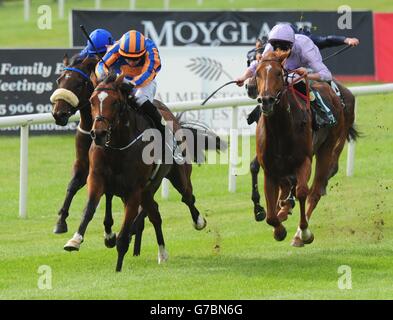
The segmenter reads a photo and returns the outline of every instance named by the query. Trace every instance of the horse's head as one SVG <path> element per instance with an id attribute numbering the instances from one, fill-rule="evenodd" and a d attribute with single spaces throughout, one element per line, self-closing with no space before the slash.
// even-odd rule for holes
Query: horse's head
<path id="1" fill-rule="evenodd" d="M 53 105 L 52 114 L 56 122 L 56 124 L 64 126 L 68 123 L 68 119 L 80 109 L 89 105 L 89 98 L 94 88 L 91 78 L 92 73 L 98 60 L 95 58 L 85 58 L 84 60 L 78 59 L 78 56 L 74 57 L 70 63 L 67 56 L 65 56 L 63 62 L 65 67 L 59 78 L 57 80 L 58 88 L 53 93 L 50 99 Z"/>
<path id="2" fill-rule="evenodd" d="M 91 136 L 97 146 L 104 146 L 109 143 L 112 130 L 114 128 L 119 124 L 127 108 L 127 98 L 130 94 L 133 88 L 131 85 L 123 82 L 124 77 L 122 74 L 118 77 L 112 73 L 104 79 L 95 89 L 90 99 L 92 116 L 94 121 L 91 132 Z"/>
<path id="3" fill-rule="evenodd" d="M 256 76 L 258 95 L 257 100 L 261 105 L 262 112 L 266 117 L 272 114 L 274 110 L 274 106 L 279 103 L 282 94 L 285 87 L 283 63 L 289 55 L 289 51 L 277 51 L 273 52 L 270 52 L 265 55 L 257 67 Z"/>

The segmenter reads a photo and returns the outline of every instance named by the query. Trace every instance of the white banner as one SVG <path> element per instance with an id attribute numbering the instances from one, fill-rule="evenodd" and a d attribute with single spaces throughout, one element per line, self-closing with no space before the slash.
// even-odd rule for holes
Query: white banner
<path id="1" fill-rule="evenodd" d="M 244 72 L 246 68 L 246 54 L 250 47 L 181 47 L 163 48 L 159 49 L 162 64 L 162 68 L 157 77 L 158 86 L 156 98 L 164 102 L 172 102 L 204 99 L 219 87 L 229 81 L 233 80 Z M 222 129 L 229 129 L 231 125 L 231 108 L 224 109 L 188 111 L 184 115 L 185 119 L 202 121 L 211 127 L 217 130 Z M 212 99 L 216 98 L 246 96 L 245 86 L 240 88 L 235 84 L 230 84 L 219 91 Z M 238 120 L 239 128 L 251 128 L 254 132 L 254 127 L 248 126 L 246 119 L 247 115 L 253 108 L 256 104 L 253 106 L 240 108 Z M 208 109 L 209 102 L 205 105 Z"/>

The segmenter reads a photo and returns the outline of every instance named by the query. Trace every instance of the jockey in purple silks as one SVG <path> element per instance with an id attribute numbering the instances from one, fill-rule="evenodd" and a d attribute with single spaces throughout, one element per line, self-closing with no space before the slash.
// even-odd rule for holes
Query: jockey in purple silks
<path id="1" fill-rule="evenodd" d="M 284 64 L 284 68 L 293 71 L 288 77 L 288 82 L 298 77 L 307 74 L 308 80 L 321 81 L 325 81 L 329 83 L 332 81 L 332 74 L 323 62 L 318 48 L 309 37 L 301 34 L 296 34 L 290 24 L 278 24 L 271 29 L 268 38 L 268 43 L 265 48 L 262 56 L 270 51 L 274 51 L 278 49 L 285 51 L 290 50 L 290 54 Z M 316 91 L 312 91 L 316 99 L 313 104 L 315 108 L 319 108 L 318 112 L 320 123 L 317 125 L 320 127 L 336 125 L 336 120 L 328 106 L 324 103 L 320 94 Z M 251 63 L 242 76 L 236 79 L 238 86 L 242 86 L 247 79 L 255 75 L 257 66 L 259 62 L 256 60 Z M 301 81 L 297 87 L 301 87 Z"/>

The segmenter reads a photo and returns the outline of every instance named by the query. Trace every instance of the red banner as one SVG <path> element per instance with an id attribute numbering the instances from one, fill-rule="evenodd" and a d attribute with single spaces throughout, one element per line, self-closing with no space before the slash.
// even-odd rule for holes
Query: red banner
<path id="1" fill-rule="evenodd" d="M 374 40 L 375 60 L 376 80 L 381 81 L 393 81 L 393 13 L 374 13 Z"/>

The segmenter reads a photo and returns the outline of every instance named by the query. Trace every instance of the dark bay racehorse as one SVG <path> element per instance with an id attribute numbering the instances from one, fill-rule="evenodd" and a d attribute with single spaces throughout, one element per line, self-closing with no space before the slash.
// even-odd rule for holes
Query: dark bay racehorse
<path id="1" fill-rule="evenodd" d="M 345 108 L 343 108 L 339 98 L 327 83 L 321 82 L 315 82 L 312 87 L 317 89 L 325 101 L 332 106 L 332 111 L 337 120 L 337 124 L 331 128 L 323 128 L 313 134 L 310 106 L 310 102 L 302 100 L 295 91 L 292 84 L 287 85 L 284 78 L 285 73 L 282 65 L 289 52 L 271 52 L 266 55 L 257 68 L 258 102 L 261 102 L 262 115 L 259 120 L 256 133 L 257 158 L 264 171 L 265 181 L 265 195 L 267 207 L 267 223 L 274 227 L 274 239 L 281 241 L 286 237 L 286 230 L 282 223 L 287 219 L 288 207 L 281 208 L 279 199 L 284 201 L 289 195 L 291 188 L 295 188 L 296 197 L 299 201 L 300 211 L 300 223 L 292 242 L 292 246 L 301 246 L 312 242 L 314 237 L 308 227 L 309 219 L 321 196 L 325 194 L 328 181 L 338 171 L 338 160 L 347 138 L 356 139 L 357 133 L 353 126 L 354 118 L 354 97 L 348 90 L 343 88 L 342 92 L 347 99 Z M 315 176 L 310 190 L 307 184 L 311 174 L 311 165 L 314 154 L 316 159 Z M 306 213 L 306 198 L 308 202 L 308 207 Z"/>
<path id="2" fill-rule="evenodd" d="M 144 132 L 151 127 L 151 123 L 139 112 L 127 104 L 130 87 L 123 83 L 123 76 L 117 77 L 113 75 L 108 77 L 97 86 L 91 98 L 92 114 L 94 121 L 92 129 L 92 136 L 94 140 L 89 152 L 90 169 L 87 181 L 88 191 L 88 200 L 78 232 L 65 244 L 65 250 L 78 250 L 82 242 L 88 224 L 93 216 L 101 196 L 105 193 L 115 194 L 121 198 L 124 204 L 125 212 L 124 221 L 116 242 L 118 253 L 117 271 L 121 270 L 123 258 L 128 249 L 133 229 L 137 225 L 136 221 L 143 217 L 143 211 L 146 212 L 155 229 L 159 250 L 159 261 L 165 260 L 167 256 L 161 228 L 161 217 L 158 209 L 158 205 L 154 200 L 154 195 L 158 188 L 163 177 L 168 176 L 182 195 L 182 201 L 188 205 L 197 228 L 205 227 L 205 221 L 194 206 L 195 200 L 189 178 L 191 166 L 164 163 L 158 167 L 154 164 L 147 163 L 142 158 L 143 151 L 150 142 L 140 139 Z M 174 123 L 174 132 L 181 128 L 175 117 L 162 103 L 160 109 L 165 119 Z M 154 171 L 154 179 L 151 179 Z"/>
<path id="3" fill-rule="evenodd" d="M 66 57 L 63 62 L 66 68 L 58 80 L 58 88 L 53 94 L 51 98 L 53 105 L 53 115 L 58 125 L 66 125 L 70 116 L 79 110 L 81 118 L 76 135 L 76 160 L 74 164 L 73 177 L 67 188 L 66 198 L 62 207 L 59 212 L 59 218 L 54 230 L 55 233 L 62 233 L 67 232 L 66 218 L 68 217 L 68 211 L 72 200 L 77 191 L 85 185 L 88 174 L 89 166 L 88 152 L 92 141 L 90 133 L 93 122 L 91 114 L 90 103 L 89 99 L 93 91 L 96 84 L 94 69 L 97 59 L 93 58 L 89 58 L 82 60 L 75 57 L 69 62 Z M 193 218 L 193 225 L 196 230 L 200 230 L 204 228 L 206 222 L 199 213 L 194 204 L 195 202 L 191 180 L 192 165 L 188 163 L 184 163 L 186 164 L 173 166 L 172 170 L 168 173 L 167 177 L 182 196 L 182 201 L 188 206 Z M 113 224 L 112 213 L 112 201 L 113 195 L 106 193 L 106 204 L 104 225 L 105 227 L 105 245 L 112 248 L 115 244 L 116 235 L 110 231 Z M 192 127 L 187 123 L 180 124 L 194 131 L 195 136 L 205 135 L 207 150 L 214 145 L 210 142 L 217 139 L 213 132 Z M 136 256 L 140 254 L 142 232 L 144 228 L 144 219 L 139 219 L 135 232 L 134 255 Z M 218 150 L 226 148 L 225 144 L 220 141 L 212 147 Z M 202 154 L 203 150 L 195 150 L 195 154 Z M 155 100 L 155 104 L 160 106 L 159 101 Z"/>
<path id="4" fill-rule="evenodd" d="M 57 125 L 65 126 L 68 122 L 69 118 L 78 111 L 80 112 L 80 122 L 77 129 L 75 140 L 76 159 L 73 166 L 72 178 L 68 185 L 65 199 L 61 208 L 58 213 L 59 217 L 54 230 L 56 234 L 64 233 L 68 231 L 66 220 L 69 214 L 69 209 L 74 196 L 86 183 L 89 168 L 88 153 L 92 140 L 90 134 L 91 127 L 93 122 L 91 117 L 90 104 L 89 98 L 93 92 L 95 85 L 94 69 L 98 60 L 94 58 L 81 59 L 76 55 L 69 61 L 67 56 L 64 57 L 63 62 L 65 69 L 57 80 L 58 87 L 53 93 L 51 97 L 51 101 L 53 105 L 52 113 Z M 112 196 L 107 194 L 106 209 L 106 214 L 111 215 L 111 204 Z"/>

